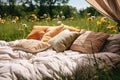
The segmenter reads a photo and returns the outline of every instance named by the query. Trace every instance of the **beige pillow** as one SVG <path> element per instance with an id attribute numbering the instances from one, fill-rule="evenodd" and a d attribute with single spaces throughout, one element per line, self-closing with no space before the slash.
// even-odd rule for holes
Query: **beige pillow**
<path id="1" fill-rule="evenodd" d="M 84 32 L 84 33 L 79 36 L 74 42 L 71 46 L 70 49 L 72 50 L 79 51 L 85 53 L 95 53 L 99 52 L 99 51 L 103 45 L 106 40 L 109 36 L 108 34 L 100 32 L 85 31 Z"/>
<path id="2" fill-rule="evenodd" d="M 52 45 L 53 49 L 57 51 L 58 52 L 62 52 L 66 50 L 66 49 L 70 49 L 69 48 L 75 39 L 79 36 L 79 32 L 71 32 L 68 30 L 64 30 L 57 35 L 48 41 L 48 43 L 50 43 Z"/>
<path id="3" fill-rule="evenodd" d="M 50 47 L 50 43 L 49 45 L 48 43 L 37 40 L 29 39 L 30 40 L 25 39 L 23 40 L 22 40 L 18 43 L 12 46 L 13 49 L 17 49 L 21 50 L 32 53 L 37 53 L 37 52 L 45 50 Z"/>

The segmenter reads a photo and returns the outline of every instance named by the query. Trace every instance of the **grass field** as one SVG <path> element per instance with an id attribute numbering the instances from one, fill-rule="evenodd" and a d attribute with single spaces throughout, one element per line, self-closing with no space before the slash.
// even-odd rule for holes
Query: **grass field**
<path id="1" fill-rule="evenodd" d="M 116 24 L 115 22 L 105 17 L 101 16 L 96 16 L 98 17 L 93 16 L 89 17 L 89 16 L 84 17 L 86 18 L 82 18 L 79 16 L 75 16 L 77 17 L 72 17 L 68 19 L 60 19 L 56 18 L 52 20 L 48 19 L 50 18 L 41 19 L 43 20 L 34 19 L 18 18 L 19 17 L 13 18 L 9 18 L 9 17 L 2 19 L 0 19 L 0 40 L 11 41 L 21 39 L 27 38 L 26 37 L 31 31 L 34 25 L 55 26 L 57 26 L 63 23 L 63 24 L 74 27 L 81 29 L 85 29 L 90 30 L 97 32 L 103 32 L 111 34 L 118 33 L 117 29 Z M 114 71 L 102 71 L 98 70 L 98 72 L 94 78 L 90 77 L 89 78 L 89 79 L 84 76 L 85 75 L 80 75 L 76 74 L 76 80 L 77 80 L 77 77 L 81 77 L 81 80 L 119 80 L 120 78 L 119 79 L 120 73 L 120 69 L 114 69 Z M 68 79 L 66 77 L 65 80 L 69 80 L 69 76 Z M 83 73 L 85 72 L 84 70 Z M 64 80 L 64 77 L 63 78 Z"/>
<path id="2" fill-rule="evenodd" d="M 10 18 L 8 17 L 4 19 L 0 19 L 0 40 L 12 41 L 13 40 L 26 38 L 26 37 L 30 32 L 31 31 L 33 26 L 36 25 L 41 25 L 56 26 L 61 24 L 62 23 L 69 26 L 76 27 L 81 29 L 85 29 L 90 30 L 97 32 L 113 33 L 117 33 L 116 27 L 116 23 L 113 21 L 107 18 L 99 16 L 97 17 L 94 16 L 90 17 L 86 16 L 85 18 L 81 18 L 80 16 L 75 16 L 77 17 L 72 17 L 68 19 L 54 18 L 56 19 L 51 20 L 48 18 L 44 18 L 46 19 L 38 20 L 33 18 L 31 19 L 21 18 L 15 17 L 17 18 Z"/>

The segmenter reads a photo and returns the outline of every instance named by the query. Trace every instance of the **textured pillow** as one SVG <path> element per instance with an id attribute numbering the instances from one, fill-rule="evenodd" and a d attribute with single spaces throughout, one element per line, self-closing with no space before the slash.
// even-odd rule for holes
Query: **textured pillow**
<path id="1" fill-rule="evenodd" d="M 52 38 L 62 31 L 64 29 L 64 25 L 59 25 L 61 26 L 53 27 L 49 27 L 47 31 L 43 36 L 41 40 L 41 41 L 46 42 L 47 42 Z"/>
<path id="2" fill-rule="evenodd" d="M 102 50 L 102 52 L 110 52 L 115 53 L 120 55 L 120 33 L 118 34 L 114 34 L 110 36 L 107 40 L 107 41 L 104 46 Z"/>
<path id="3" fill-rule="evenodd" d="M 32 53 L 37 53 L 37 52 L 45 50 L 49 48 L 50 46 L 51 45 L 45 42 L 40 41 L 31 39 L 27 40 L 25 39 L 23 40 L 22 40 L 18 43 L 12 46 L 13 49 L 17 49 L 21 50 Z"/>
<path id="4" fill-rule="evenodd" d="M 49 42 L 52 46 L 55 51 L 56 49 L 56 52 L 62 52 L 66 50 L 66 49 L 70 49 L 69 48 L 75 39 L 79 36 L 79 32 L 71 32 L 68 30 L 64 30 L 57 35 L 48 41 L 48 44 Z"/>
<path id="5" fill-rule="evenodd" d="M 33 39 L 40 40 L 45 33 L 48 28 L 48 26 L 34 26 L 31 32 L 29 33 L 31 34 L 27 34 L 29 35 L 25 38 L 29 39 Z"/>
<path id="6" fill-rule="evenodd" d="M 108 34 L 100 32 L 85 31 L 84 32 L 84 33 L 79 36 L 74 42 L 71 46 L 70 49 L 72 50 L 79 51 L 85 53 L 95 53 L 99 52 L 99 51 L 103 45 L 106 40 L 109 36 Z"/>

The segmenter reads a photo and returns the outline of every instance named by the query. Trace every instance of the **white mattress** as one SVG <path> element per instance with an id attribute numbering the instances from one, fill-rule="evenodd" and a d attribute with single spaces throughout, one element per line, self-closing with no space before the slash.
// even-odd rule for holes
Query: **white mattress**
<path id="1" fill-rule="evenodd" d="M 13 50 L 10 46 L 10 45 L 18 43 L 21 40 L 18 40 L 9 42 L 4 41 L 0 41 L 0 80 L 41 80 L 46 79 L 51 80 L 49 79 L 56 80 L 60 80 L 65 76 L 69 76 L 69 78 L 74 80 L 75 78 L 75 74 L 79 71 L 80 74 L 82 74 L 84 70 L 87 76 L 90 70 L 93 74 L 96 70 L 97 69 L 93 67 L 96 65 L 97 65 L 99 69 L 105 69 L 107 65 L 107 69 L 111 69 L 113 67 L 119 62 L 120 62 L 120 56 L 116 54 L 112 53 L 105 52 L 101 53 L 91 54 L 85 54 L 78 52 L 73 51 L 71 50 L 67 50 L 63 52 L 59 53 L 56 53 L 56 51 L 49 49 L 45 51 L 39 52 L 33 55 L 32 53 L 28 53 L 20 50 Z M 89 69 L 90 68 L 92 69 Z"/>

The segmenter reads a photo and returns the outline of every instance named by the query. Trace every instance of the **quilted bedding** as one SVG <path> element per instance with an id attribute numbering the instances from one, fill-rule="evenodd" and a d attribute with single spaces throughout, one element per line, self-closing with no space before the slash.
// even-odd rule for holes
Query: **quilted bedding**
<path id="1" fill-rule="evenodd" d="M 49 79 L 56 80 L 60 80 L 65 76 L 69 76 L 69 78 L 73 80 L 75 79 L 75 75 L 79 70 L 79 74 L 81 74 L 82 74 L 84 70 L 86 74 L 91 72 L 91 73 L 95 74 L 93 73 L 97 70 L 93 67 L 96 65 L 97 65 L 99 69 L 104 69 L 107 65 L 107 69 L 110 69 L 116 66 L 120 61 L 120 56 L 116 54 L 112 53 L 105 52 L 93 54 L 83 54 L 79 52 L 76 52 L 71 50 L 67 50 L 63 52 L 57 53 L 54 50 L 50 49 L 44 50 L 46 51 L 39 52 L 35 54 L 28 53 L 21 50 L 14 50 L 9 46 L 11 45 L 19 42 L 19 40 L 17 40 L 15 41 L 8 42 L 4 41 L 0 41 L 0 80 L 41 80 L 46 79 L 51 80 Z M 89 69 L 91 66 L 91 70 Z M 81 70 L 81 73 L 80 72 Z"/>

